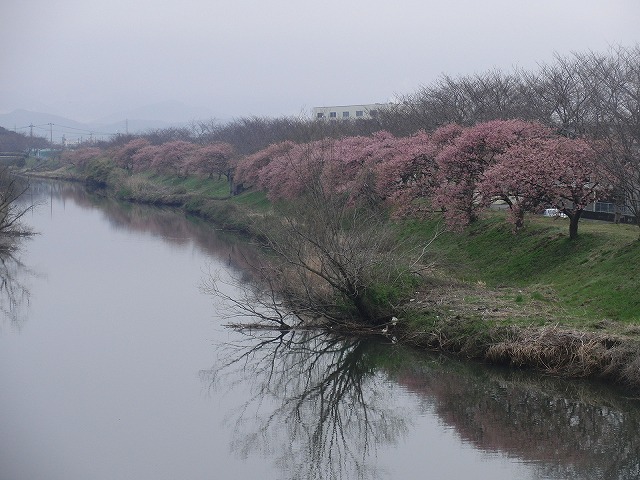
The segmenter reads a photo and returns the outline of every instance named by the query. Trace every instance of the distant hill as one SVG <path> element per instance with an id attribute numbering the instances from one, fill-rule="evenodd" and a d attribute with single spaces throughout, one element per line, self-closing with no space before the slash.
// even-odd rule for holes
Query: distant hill
<path id="1" fill-rule="evenodd" d="M 185 112 L 178 116 L 179 107 L 160 104 L 161 109 L 153 106 L 137 109 L 103 118 L 99 121 L 88 123 L 79 122 L 72 119 L 48 113 L 20 109 L 0 115 L 0 126 L 12 131 L 42 137 L 48 139 L 52 138 L 54 143 L 61 143 L 63 136 L 67 141 L 85 140 L 90 138 L 107 140 L 114 135 L 126 133 L 139 133 L 149 130 L 186 126 L 190 120 L 194 120 L 199 117 L 185 117 Z M 166 121 L 166 117 L 172 113 L 176 114 L 177 121 Z M 144 113 L 156 118 L 144 118 Z"/>
<path id="2" fill-rule="evenodd" d="M 30 148 L 41 148 L 46 147 L 47 141 L 38 137 L 32 139 L 22 134 L 4 128 L 0 126 L 0 153 L 6 154 L 7 153 L 23 152 Z"/>
<path id="3" fill-rule="evenodd" d="M 75 128 L 84 128 L 88 125 L 63 117 L 47 113 L 31 111 L 20 109 L 8 113 L 0 114 L 0 126 L 12 130 L 24 133 L 25 131 L 30 134 L 30 125 L 34 125 L 33 135 L 45 136 L 43 132 L 49 132 L 49 123 L 64 125 Z"/>
<path id="4" fill-rule="evenodd" d="M 124 119 L 146 119 L 143 121 L 150 121 L 165 122 L 172 125 L 179 123 L 185 124 L 194 120 L 205 120 L 212 117 L 212 112 L 208 109 L 204 107 L 196 107 L 188 106 L 176 101 L 166 101 L 134 108 L 104 117 L 98 120 L 99 123 L 106 124 L 118 122 Z"/>

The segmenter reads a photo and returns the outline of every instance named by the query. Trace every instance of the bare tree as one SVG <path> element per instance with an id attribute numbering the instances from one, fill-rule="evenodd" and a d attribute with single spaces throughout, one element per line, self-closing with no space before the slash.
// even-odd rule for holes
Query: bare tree
<path id="1" fill-rule="evenodd" d="M 277 287 L 292 309 L 335 324 L 379 326 L 388 322 L 417 282 L 418 262 L 411 262 L 407 246 L 399 242 L 383 212 L 365 205 L 349 205 L 342 195 L 329 195 L 317 181 L 303 198 L 270 219 L 270 224 L 264 232 L 267 248 L 278 257 L 273 264 L 273 277 L 277 279 Z"/>
<path id="2" fill-rule="evenodd" d="M 0 251 L 11 249 L 13 245 L 13 239 L 18 236 L 22 236 L 30 234 L 30 230 L 20 223 L 21 218 L 32 208 L 32 205 L 26 205 L 15 202 L 26 192 L 28 185 L 24 180 L 13 175 L 9 171 L 7 167 L 2 167 L 0 170 Z"/>
<path id="3" fill-rule="evenodd" d="M 152 129 L 147 131 L 140 135 L 140 137 L 145 138 L 150 141 L 154 145 L 159 145 L 174 141 L 183 141 L 188 142 L 192 140 L 192 131 L 185 127 L 181 128 L 173 127 L 161 129 Z M 133 138 L 127 138 L 127 141 L 131 140 Z"/>
<path id="4" fill-rule="evenodd" d="M 275 323 L 281 328 L 289 328 L 298 318 L 314 324 L 351 328 L 377 328 L 389 323 L 420 280 L 419 274 L 429 267 L 423 263 L 427 245 L 413 248 L 409 245 L 399 241 L 384 212 L 363 202 L 353 204 L 349 202 L 347 194 L 328 193 L 317 176 L 312 175 L 313 180 L 302 197 L 286 202 L 286 206 L 279 206 L 276 213 L 264 217 L 256 226 L 268 254 L 261 264 L 253 266 L 253 275 L 258 285 L 249 294 L 254 298 L 245 298 L 235 301 L 224 294 L 223 282 L 215 277 L 205 286 L 205 290 L 220 297 L 237 310 Z"/>
<path id="5" fill-rule="evenodd" d="M 603 161 L 615 179 L 614 187 L 617 194 L 619 207 L 625 207 L 635 218 L 637 224 L 640 228 L 640 44 L 630 49 L 620 48 L 616 49 L 613 56 L 605 58 L 592 55 L 587 58 L 592 73 L 594 84 L 598 85 L 596 92 L 598 114 L 596 136 L 600 141 L 596 143 Z"/>
<path id="6" fill-rule="evenodd" d="M 194 135 L 200 143 L 224 142 L 233 145 L 236 151 L 241 154 L 252 154 L 273 144 L 289 141 L 304 143 L 327 138 L 339 138 L 347 136 L 368 135 L 380 130 L 382 126 L 377 119 L 338 121 L 330 121 L 311 119 L 301 116 L 270 118 L 253 116 L 235 119 L 224 124 L 214 120 L 194 123 L 191 127 Z"/>
<path id="7" fill-rule="evenodd" d="M 452 123 L 469 126 L 479 122 L 500 119 L 510 119 L 514 118 L 529 119 L 536 118 L 532 112 L 531 101 L 524 75 L 521 71 L 506 74 L 495 69 L 484 73 L 454 78 L 444 74 L 434 83 L 420 88 L 416 93 L 400 96 L 397 103 L 381 111 L 380 120 L 383 128 L 397 135 L 409 135 L 421 130 L 431 131 L 445 124 Z"/>
<path id="8" fill-rule="evenodd" d="M 554 128 L 560 133 L 569 137 L 577 137 L 592 133 L 595 125 L 594 118 L 596 114 L 595 93 L 592 73 L 582 54 L 574 54 L 570 56 L 556 55 L 554 64 L 542 64 L 538 72 L 527 76 L 530 94 L 533 98 L 532 104 L 536 106 L 534 113 L 539 121 Z"/>

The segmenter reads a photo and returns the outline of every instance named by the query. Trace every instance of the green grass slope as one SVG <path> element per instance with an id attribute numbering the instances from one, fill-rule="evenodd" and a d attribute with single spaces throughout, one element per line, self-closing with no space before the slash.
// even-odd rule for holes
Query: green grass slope
<path id="1" fill-rule="evenodd" d="M 627 322 L 640 322 L 640 241 L 638 227 L 585 220 L 581 221 L 578 240 L 568 240 L 568 220 L 531 216 L 524 230 L 514 235 L 500 213 L 492 213 L 461 234 L 446 233 L 440 236 L 433 248 L 433 257 L 439 260 L 444 269 L 460 280 L 484 284 L 492 288 L 510 287 L 526 289 L 530 298 L 557 303 L 569 312 L 569 316 L 593 320 L 611 319 Z M 524 301 L 516 296 L 515 301 Z"/>

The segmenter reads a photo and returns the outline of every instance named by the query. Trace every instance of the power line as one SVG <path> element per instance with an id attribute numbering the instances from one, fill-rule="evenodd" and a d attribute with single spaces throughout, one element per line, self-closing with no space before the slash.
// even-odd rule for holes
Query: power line
<path id="1" fill-rule="evenodd" d="M 71 127 L 58 124 L 53 124 L 61 128 L 65 128 L 91 134 L 110 135 L 117 135 L 117 133 L 108 132 L 102 132 L 94 130 L 83 129 L 75 127 Z"/>
<path id="2" fill-rule="evenodd" d="M 14 127 L 14 129 L 19 129 L 38 128 L 43 130 L 47 130 L 51 131 L 53 126 L 60 128 L 56 128 L 56 131 L 61 131 L 61 129 L 73 130 L 87 134 L 115 136 L 119 133 L 109 132 L 105 132 L 75 127 L 67 126 L 59 124 L 53 123 L 45 123 L 47 124 L 33 125 L 29 125 L 22 127 Z"/>
<path id="3" fill-rule="evenodd" d="M 39 127 L 47 126 L 50 124 L 46 123 L 48 124 L 36 125 L 31 124 L 23 127 L 17 127 L 17 129 L 23 129 Z"/>

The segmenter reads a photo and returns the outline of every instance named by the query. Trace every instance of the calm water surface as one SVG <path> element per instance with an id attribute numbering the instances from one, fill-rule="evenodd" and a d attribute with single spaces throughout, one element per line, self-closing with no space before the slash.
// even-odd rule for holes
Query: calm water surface
<path id="1" fill-rule="evenodd" d="M 89 196 L 79 186 L 37 182 L 32 198 L 40 205 L 26 220 L 40 234 L 25 243 L 17 258 L 5 260 L 0 269 L 0 479 L 106 479 L 353 479 L 422 478 L 445 479 L 628 479 L 640 477 L 640 402 L 600 387 L 475 366 L 414 352 L 378 339 L 334 339 L 312 333 L 239 333 L 226 328 L 213 298 L 199 288 L 211 271 L 237 275 L 251 250 L 171 211 L 120 204 Z"/>

